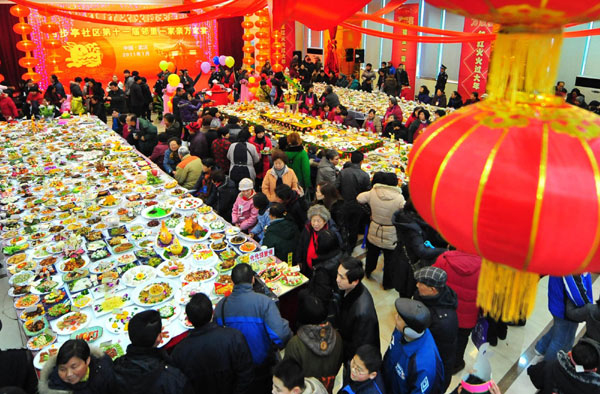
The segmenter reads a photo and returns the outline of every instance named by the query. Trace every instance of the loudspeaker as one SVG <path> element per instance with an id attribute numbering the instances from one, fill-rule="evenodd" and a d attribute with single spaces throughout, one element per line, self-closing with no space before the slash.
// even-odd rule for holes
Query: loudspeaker
<path id="1" fill-rule="evenodd" d="M 364 49 L 356 49 L 355 52 L 355 63 L 364 63 L 365 61 L 364 55 L 365 57 Z"/>
<path id="2" fill-rule="evenodd" d="M 354 61 L 354 49 L 350 48 L 348 48 L 345 50 L 346 55 L 345 57 L 346 62 L 350 62 Z"/>
<path id="3" fill-rule="evenodd" d="M 293 51 L 293 56 L 297 56 L 300 62 L 303 60 L 302 55 L 302 51 Z"/>

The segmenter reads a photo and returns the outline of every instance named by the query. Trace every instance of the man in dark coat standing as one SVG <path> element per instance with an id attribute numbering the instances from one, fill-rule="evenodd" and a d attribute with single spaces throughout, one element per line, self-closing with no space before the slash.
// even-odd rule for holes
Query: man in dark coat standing
<path id="1" fill-rule="evenodd" d="M 354 356 L 359 346 L 368 344 L 380 349 L 380 336 L 378 319 L 372 296 L 368 290 L 362 283 L 364 272 L 361 260 L 351 257 L 342 258 L 338 267 L 336 281 L 341 293 L 341 302 L 339 314 L 335 325 L 339 330 L 343 341 L 344 385 L 349 383 L 350 377 L 350 361 Z"/>
<path id="2" fill-rule="evenodd" d="M 410 83 L 408 74 L 405 68 L 404 64 L 399 64 L 395 74 L 395 77 L 397 81 L 398 89 L 398 94 L 396 95 L 400 96 L 402 89 L 410 86 Z"/>
<path id="3" fill-rule="evenodd" d="M 129 99 L 131 104 L 129 107 L 131 111 L 139 118 L 143 117 L 144 111 L 145 98 L 141 85 L 142 81 L 141 77 L 137 76 L 134 79 L 134 83 L 130 86 Z"/>
<path id="4" fill-rule="evenodd" d="M 252 358 L 246 339 L 240 331 L 229 327 L 220 327 L 212 321 L 213 309 L 210 299 L 204 293 L 196 293 L 186 306 L 186 313 L 189 320 L 195 327 L 184 340 L 175 347 L 172 354 L 174 364 L 184 372 L 193 385 L 196 393 L 242 394 L 251 392 L 253 379 Z"/>
<path id="5" fill-rule="evenodd" d="M 432 321 L 429 328 L 437 347 L 444 366 L 445 375 L 444 373 L 443 391 L 445 392 L 450 383 L 452 376 L 451 371 L 453 370 L 457 344 L 456 340 L 458 332 L 458 320 L 456 310 L 458 303 L 458 299 L 456 293 L 446 285 L 447 275 L 443 269 L 431 266 L 423 268 L 415 272 L 415 277 L 417 284 L 417 290 L 413 298 L 415 300 L 420 301 L 429 309 Z"/>
<path id="6" fill-rule="evenodd" d="M 436 93 L 438 89 L 442 91 L 443 92 L 445 92 L 445 88 L 448 78 L 448 76 L 446 72 L 446 66 L 442 64 L 440 68 L 440 72 L 438 75 L 435 88 Z"/>

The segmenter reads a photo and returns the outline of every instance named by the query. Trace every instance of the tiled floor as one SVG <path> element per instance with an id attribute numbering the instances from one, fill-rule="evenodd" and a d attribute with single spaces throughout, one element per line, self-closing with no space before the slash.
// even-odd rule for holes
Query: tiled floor
<path id="1" fill-rule="evenodd" d="M 538 292 L 534 311 L 524 327 L 509 327 L 507 339 L 499 342 L 497 346 L 493 348 L 492 365 L 493 377 L 496 382 L 503 382 L 504 394 L 524 394 L 535 393 L 535 389 L 531 384 L 525 370 L 531 362 L 529 358 L 532 351 L 526 352 L 544 332 L 551 320 L 551 316 L 547 309 L 547 278 L 542 278 L 538 285 Z M 371 279 L 365 279 L 364 283 L 371 293 L 374 299 L 380 324 L 382 355 L 387 348 L 394 327 L 393 310 L 394 302 L 398 295 L 394 290 L 384 291 L 380 285 L 382 274 L 382 259 L 378 268 L 373 274 Z M 3 326 L 0 336 L 0 349 L 19 347 L 22 342 L 14 308 L 12 304 L 12 298 L 7 295 L 8 285 L 6 278 L 1 278 L 0 283 L 0 316 Z M 448 391 L 454 390 L 459 381 L 459 379 L 473 364 L 478 351 L 470 342 L 465 355 L 466 367 L 464 371 L 454 376 Z M 600 295 L 600 278 L 594 282 L 594 296 Z M 354 255 L 360 255 L 365 252 L 358 247 Z M 512 368 L 511 374 L 506 374 Z M 340 386 L 338 375 L 338 383 L 336 387 Z"/>

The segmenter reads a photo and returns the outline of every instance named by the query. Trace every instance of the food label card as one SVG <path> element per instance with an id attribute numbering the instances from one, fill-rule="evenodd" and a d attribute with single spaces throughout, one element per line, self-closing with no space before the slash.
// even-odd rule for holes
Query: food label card
<path id="1" fill-rule="evenodd" d="M 270 248 L 268 249 L 259 251 L 254 253 L 250 255 L 249 260 L 250 263 L 253 263 L 264 258 L 269 257 L 274 255 L 274 248 Z"/>

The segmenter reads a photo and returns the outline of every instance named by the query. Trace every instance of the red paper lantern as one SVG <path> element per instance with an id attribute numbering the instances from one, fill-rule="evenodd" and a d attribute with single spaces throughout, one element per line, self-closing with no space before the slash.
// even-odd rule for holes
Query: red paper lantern
<path id="1" fill-rule="evenodd" d="M 268 56 L 264 54 L 258 54 L 256 57 L 256 59 L 260 62 L 264 62 L 268 60 Z"/>
<path id="2" fill-rule="evenodd" d="M 30 13 L 30 9 L 26 7 L 19 5 L 14 5 L 9 9 L 10 14 L 16 17 L 21 18 L 27 17 Z"/>
<path id="3" fill-rule="evenodd" d="M 260 31 L 256 33 L 256 37 L 260 39 L 265 39 L 269 37 L 269 35 L 268 33 L 263 31 Z"/>
<path id="4" fill-rule="evenodd" d="M 49 49 L 57 49 L 61 47 L 62 45 L 61 41 L 57 39 L 46 39 L 48 40 L 44 40 L 42 44 L 44 48 Z"/>
<path id="5" fill-rule="evenodd" d="M 517 2 L 513 0 L 430 0 L 430 4 L 447 10 L 451 12 L 468 16 L 472 18 L 499 23 L 506 26 L 517 25 L 524 25 L 532 28 L 534 24 L 538 27 L 546 28 L 551 27 L 561 27 L 566 24 L 573 23 L 582 23 L 600 19 L 600 7 L 590 7 L 590 3 L 578 1 L 550 0 L 541 2 L 537 0 L 521 0 Z"/>
<path id="6" fill-rule="evenodd" d="M 244 33 L 242 37 L 243 41 L 252 41 L 254 38 L 254 34 L 250 33 L 246 33 L 245 35 Z"/>
<path id="7" fill-rule="evenodd" d="M 248 53 L 254 53 L 255 51 L 255 50 L 254 46 L 248 44 L 243 46 L 243 52 Z"/>
<path id="8" fill-rule="evenodd" d="M 259 20 L 255 23 L 256 27 L 260 28 L 264 28 L 269 27 L 269 22 L 266 20 L 261 20 L 263 19 Z"/>
<path id="9" fill-rule="evenodd" d="M 282 65 L 277 63 L 278 64 L 273 64 L 272 68 L 274 72 L 281 72 L 283 70 L 283 66 Z"/>
<path id="10" fill-rule="evenodd" d="M 273 54 L 273 60 L 278 63 L 283 59 L 283 55 L 280 54 L 280 53 L 277 53 Z"/>
<path id="11" fill-rule="evenodd" d="M 283 46 L 280 42 L 277 42 L 273 43 L 272 47 L 276 50 L 278 50 L 282 48 Z"/>
<path id="12" fill-rule="evenodd" d="M 31 25 L 30 25 L 26 23 L 18 23 L 13 26 L 13 31 L 17 34 L 27 34 L 31 33 L 32 29 Z"/>
<path id="13" fill-rule="evenodd" d="M 243 21 L 241 25 L 244 29 L 249 29 L 253 27 L 254 27 L 254 23 L 250 21 Z"/>
<path id="14" fill-rule="evenodd" d="M 26 81 L 30 79 L 35 83 L 39 82 L 41 79 L 41 75 L 35 72 L 27 72 L 22 75 L 22 79 Z"/>
<path id="15" fill-rule="evenodd" d="M 266 43 L 260 42 L 255 45 L 255 47 L 259 50 L 264 50 L 268 48 L 268 45 Z"/>
<path id="16" fill-rule="evenodd" d="M 35 47 L 35 45 L 33 41 L 29 40 L 21 40 L 23 41 L 18 41 L 16 45 L 17 49 L 23 52 L 27 52 L 33 50 Z"/>
<path id="17" fill-rule="evenodd" d="M 269 11 L 266 9 L 262 9 L 258 11 L 254 14 L 260 17 L 268 17 L 269 15 Z"/>
<path id="18" fill-rule="evenodd" d="M 248 66 L 254 65 L 255 61 L 254 59 L 250 57 L 247 57 L 243 59 L 243 63 Z"/>
<path id="19" fill-rule="evenodd" d="M 40 30 L 45 33 L 49 34 L 56 33 L 60 31 L 58 24 L 50 22 L 46 23 L 44 23 L 40 25 Z"/>
<path id="20" fill-rule="evenodd" d="M 38 63 L 38 61 L 36 58 L 30 57 L 22 57 L 24 58 L 20 58 L 18 62 L 21 67 L 26 68 L 31 68 L 35 67 Z"/>
<path id="21" fill-rule="evenodd" d="M 411 199 L 423 218 L 435 227 L 447 241 L 461 250 L 480 255 L 486 260 L 507 265 L 519 270 L 559 276 L 587 271 L 600 272 L 600 117 L 552 97 L 541 103 L 512 105 L 504 102 L 482 102 L 454 112 L 428 127 L 425 133 L 416 139 L 409 158 L 409 167 Z"/>

